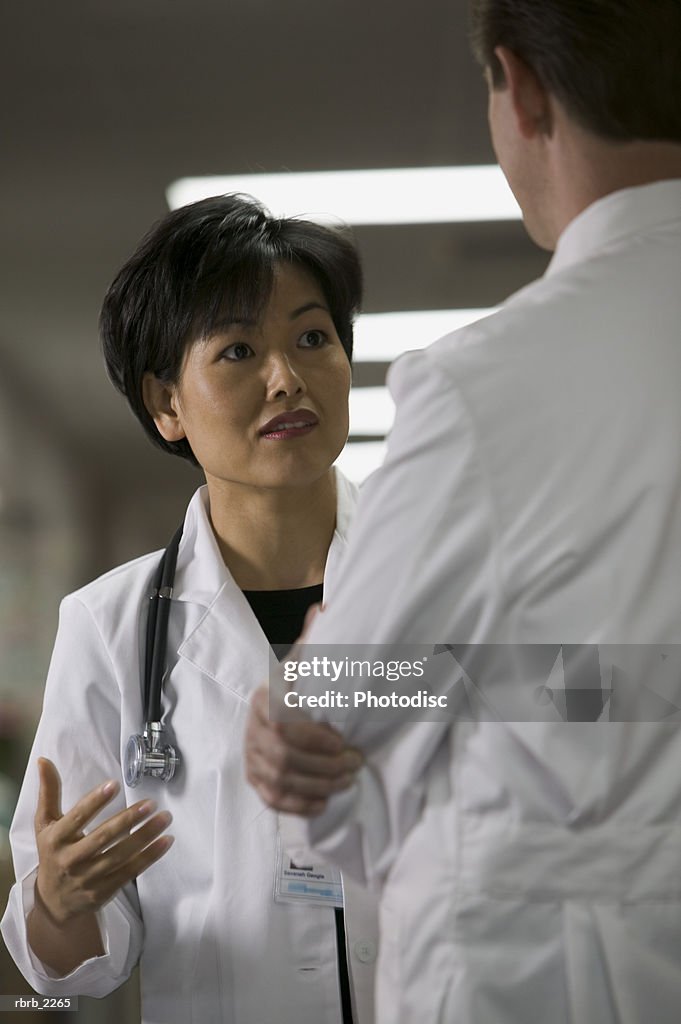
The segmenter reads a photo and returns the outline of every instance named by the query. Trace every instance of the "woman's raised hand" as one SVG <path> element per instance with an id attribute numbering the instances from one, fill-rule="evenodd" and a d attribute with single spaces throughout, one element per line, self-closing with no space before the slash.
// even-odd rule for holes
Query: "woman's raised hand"
<path id="1" fill-rule="evenodd" d="M 118 783 L 110 781 L 90 791 L 63 815 L 60 798 L 61 783 L 59 774 L 54 764 L 46 758 L 38 758 L 40 788 L 35 820 L 35 827 L 39 864 L 36 886 L 36 902 L 49 916 L 55 927 L 67 927 L 79 916 L 94 913 L 122 887 L 162 857 L 174 842 L 171 836 L 160 836 L 173 819 L 168 812 L 154 813 L 155 805 L 149 800 L 140 801 L 108 818 L 85 836 L 83 829 L 106 805 L 119 790 Z"/>

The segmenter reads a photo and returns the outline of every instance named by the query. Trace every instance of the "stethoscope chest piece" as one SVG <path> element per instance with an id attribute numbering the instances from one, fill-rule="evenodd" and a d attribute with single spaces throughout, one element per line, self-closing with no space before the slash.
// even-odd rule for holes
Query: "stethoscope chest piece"
<path id="1" fill-rule="evenodd" d="M 124 764 L 125 781 L 128 787 L 136 787 L 145 775 L 167 782 L 173 778 L 180 764 L 180 757 L 172 745 L 164 742 L 164 730 L 160 722 L 151 722 L 146 724 L 144 733 L 130 736 L 125 749 Z"/>

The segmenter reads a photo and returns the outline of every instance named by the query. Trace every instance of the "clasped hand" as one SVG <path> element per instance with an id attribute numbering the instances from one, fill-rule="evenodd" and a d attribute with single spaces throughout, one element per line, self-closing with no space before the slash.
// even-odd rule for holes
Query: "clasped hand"
<path id="1" fill-rule="evenodd" d="M 361 752 L 347 746 L 341 734 L 328 724 L 311 721 L 279 722 L 270 719 L 269 692 L 267 687 L 262 687 L 253 695 L 245 739 L 246 774 L 249 780 L 266 804 L 279 811 L 310 817 L 320 814 L 325 808 L 329 796 L 352 785 L 363 762 Z"/>

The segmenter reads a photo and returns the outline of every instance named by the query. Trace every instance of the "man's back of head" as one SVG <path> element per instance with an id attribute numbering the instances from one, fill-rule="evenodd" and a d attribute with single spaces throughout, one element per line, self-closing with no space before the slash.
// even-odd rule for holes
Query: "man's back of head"
<path id="1" fill-rule="evenodd" d="M 561 231 L 585 206 L 613 190 L 681 175 L 681 0 L 471 0 L 472 44 L 475 55 L 485 69 L 490 91 L 490 121 L 496 153 L 524 212 L 528 229 L 538 243 L 552 249 Z"/>

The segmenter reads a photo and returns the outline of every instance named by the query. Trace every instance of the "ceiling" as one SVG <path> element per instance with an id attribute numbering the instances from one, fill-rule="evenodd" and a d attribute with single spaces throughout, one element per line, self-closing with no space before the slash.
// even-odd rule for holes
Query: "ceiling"
<path id="1" fill-rule="evenodd" d="M 5 49 L 2 65 L 2 160 L 0 174 L 0 377 L 27 409 L 39 409 L 43 426 L 69 450 L 72 461 L 87 479 L 142 491 L 183 473 L 153 450 L 106 379 L 98 348 L 96 316 L 107 284 L 148 226 L 165 212 L 164 189 L 172 179 L 193 174 L 485 163 L 494 161 L 486 130 L 484 81 L 467 48 L 467 0 L 431 0 L 418 6 L 405 0 L 87 0 L 26 0 L 3 7 L 2 27 Z M 357 228 L 356 236 L 366 265 L 366 311 L 489 306 L 542 271 L 547 258 L 529 242 L 520 223 Z"/>

